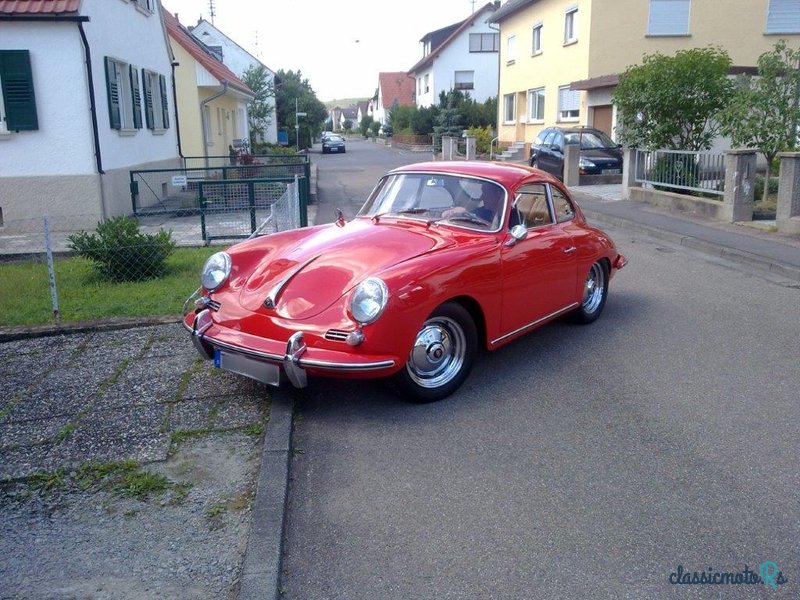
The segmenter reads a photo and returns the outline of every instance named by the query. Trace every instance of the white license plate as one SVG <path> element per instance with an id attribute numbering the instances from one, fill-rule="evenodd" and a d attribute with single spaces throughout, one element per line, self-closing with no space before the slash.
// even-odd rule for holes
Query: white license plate
<path id="1" fill-rule="evenodd" d="M 281 374 L 279 365 L 255 360 L 240 354 L 226 352 L 219 349 L 215 349 L 214 354 L 214 361 L 215 367 L 245 376 L 270 385 L 279 386 Z"/>
<path id="2" fill-rule="evenodd" d="M 620 169 L 604 169 L 600 172 L 602 172 L 602 174 L 618 174 L 621 172 Z"/>
<path id="3" fill-rule="evenodd" d="M 338 152 L 338 148 L 332 147 L 329 150 L 332 152 Z"/>

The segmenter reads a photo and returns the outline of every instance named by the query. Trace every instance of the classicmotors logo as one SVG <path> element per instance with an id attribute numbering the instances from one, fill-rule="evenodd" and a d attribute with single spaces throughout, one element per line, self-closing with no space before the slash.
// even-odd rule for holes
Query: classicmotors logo
<path id="1" fill-rule="evenodd" d="M 747 564 L 742 571 L 736 572 L 718 571 L 709 566 L 706 571 L 688 571 L 680 564 L 675 571 L 669 575 L 669 582 L 674 585 L 763 585 L 777 590 L 779 586 L 785 584 L 787 580 L 774 561 L 764 561 L 759 566 L 758 571 L 751 570 Z"/>

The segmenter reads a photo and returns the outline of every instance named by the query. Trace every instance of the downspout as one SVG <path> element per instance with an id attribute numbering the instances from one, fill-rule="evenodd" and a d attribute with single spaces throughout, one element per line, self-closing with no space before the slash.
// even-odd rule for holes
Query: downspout
<path id="1" fill-rule="evenodd" d="M 90 108 L 97 173 L 101 175 L 105 174 L 102 164 L 101 152 L 99 142 L 99 134 L 97 114 L 95 99 L 95 92 L 94 88 L 90 47 L 83 26 L 83 22 L 78 21 L 78 25 L 85 52 L 86 61 L 87 79 L 89 90 Z M 102 202 L 103 211 L 105 219 L 105 201 L 103 197 Z M 101 197 L 103 194 L 101 184 Z"/>
<path id="2" fill-rule="evenodd" d="M 208 143 L 205 118 L 205 108 L 208 103 L 226 94 L 228 87 L 228 80 L 222 80 L 221 82 L 223 87 L 221 91 L 200 102 L 201 126 L 205 163 L 205 167 L 209 169 L 208 150 Z M 208 126 L 210 127 L 210 116 Z"/>
<path id="3" fill-rule="evenodd" d="M 182 152 L 178 114 L 178 110 L 176 86 L 176 81 L 175 70 L 179 63 L 175 61 L 171 61 L 172 83 L 172 91 L 174 112 L 174 116 L 176 131 L 178 148 L 178 152 L 183 164 L 184 168 L 186 167 L 185 158 Z"/>
<path id="4" fill-rule="evenodd" d="M 497 106 L 496 120 L 497 124 L 497 136 L 492 141 L 490 145 L 490 160 L 493 160 L 493 146 L 496 140 L 499 145 L 500 129 L 500 113 L 502 109 L 502 105 L 500 101 L 500 90 L 501 88 L 500 81 L 502 65 L 501 56 L 501 50 L 502 42 L 500 32 L 501 30 L 499 24 L 497 27 L 493 27 L 491 22 L 487 22 L 487 26 L 491 29 L 498 31 L 498 73 L 497 96 L 496 98 Z"/>

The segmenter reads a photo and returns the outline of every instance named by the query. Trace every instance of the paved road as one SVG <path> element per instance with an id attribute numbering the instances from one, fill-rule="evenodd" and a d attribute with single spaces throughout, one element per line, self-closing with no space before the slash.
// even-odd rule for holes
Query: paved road
<path id="1" fill-rule="evenodd" d="M 289 599 L 474 598 L 716 598 L 797 597 L 800 592 L 800 522 L 800 458 L 800 368 L 796 359 L 800 334 L 800 290 L 684 248 L 621 229 L 609 229 L 631 264 L 614 280 L 603 318 L 586 328 L 556 322 L 480 360 L 464 388 L 444 402 L 423 406 L 408 405 L 379 383 L 316 381 L 298 397 L 297 449 L 292 468 L 283 584 Z M 776 591 L 759 586 L 672 586 L 668 578 L 680 566 L 691 571 L 756 571 L 764 561 L 774 561 L 789 581 Z M 335 162 L 339 174 L 358 168 L 356 146 L 345 155 L 320 160 L 321 210 L 332 190 L 322 182 L 341 179 L 327 170 Z M 354 200 L 346 182 L 340 187 L 341 198 Z"/>

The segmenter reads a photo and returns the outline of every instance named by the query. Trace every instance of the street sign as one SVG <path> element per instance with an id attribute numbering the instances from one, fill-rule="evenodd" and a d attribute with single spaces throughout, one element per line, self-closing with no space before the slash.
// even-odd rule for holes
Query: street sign
<path id="1" fill-rule="evenodd" d="M 298 117 L 306 117 L 307 115 L 307 113 L 305 112 L 297 112 L 296 115 Z"/>

